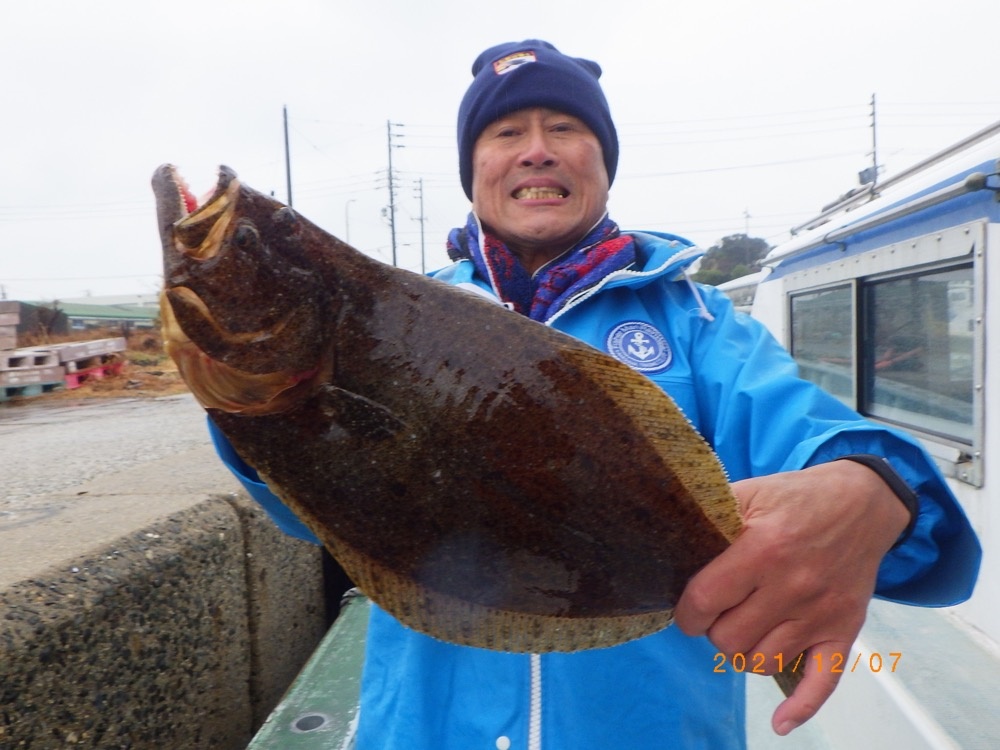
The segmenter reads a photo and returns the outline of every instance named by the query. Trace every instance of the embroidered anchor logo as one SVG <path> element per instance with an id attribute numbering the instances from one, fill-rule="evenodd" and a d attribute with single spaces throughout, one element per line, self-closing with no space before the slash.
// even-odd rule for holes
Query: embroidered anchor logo
<path id="1" fill-rule="evenodd" d="M 627 348 L 628 352 L 639 360 L 645 360 L 656 353 L 656 346 L 646 346 L 651 340 L 645 336 L 642 332 L 636 331 L 632 336 Z"/>
<path id="2" fill-rule="evenodd" d="M 669 367 L 672 361 L 672 352 L 669 344 L 660 331 L 648 322 L 640 320 L 622 321 L 609 332 L 606 343 L 608 353 L 640 372 L 649 373 L 661 372 Z"/>

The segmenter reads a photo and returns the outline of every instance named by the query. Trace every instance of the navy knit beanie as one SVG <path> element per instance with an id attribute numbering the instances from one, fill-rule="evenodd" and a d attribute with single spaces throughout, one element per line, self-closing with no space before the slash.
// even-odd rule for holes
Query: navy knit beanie
<path id="1" fill-rule="evenodd" d="M 474 79 L 460 105 L 458 117 L 458 140 L 461 182 L 467 196 L 472 199 L 472 151 L 477 138 L 488 125 L 513 112 L 530 107 L 544 107 L 575 116 L 587 124 L 600 142 L 610 185 L 615 175 L 619 152 L 617 135 L 608 104 L 598 81 L 602 71 L 597 62 L 565 56 L 549 43 L 539 40 L 526 40 L 519 43 L 506 43 L 489 48 L 478 56 L 472 67 Z"/>

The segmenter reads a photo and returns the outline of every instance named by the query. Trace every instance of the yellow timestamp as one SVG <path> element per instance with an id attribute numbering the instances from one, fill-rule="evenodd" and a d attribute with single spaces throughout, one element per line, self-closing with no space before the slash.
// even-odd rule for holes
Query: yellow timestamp
<path id="1" fill-rule="evenodd" d="M 769 674 L 786 671 L 793 673 L 806 670 L 808 658 L 803 654 L 799 654 L 792 659 L 786 659 L 783 653 L 769 654 L 758 652 L 752 654 L 736 653 L 730 656 L 718 651 L 713 657 L 715 673 L 744 673 Z M 879 652 L 859 652 L 856 656 L 852 653 L 847 654 L 836 652 L 828 654 L 816 653 L 811 656 L 817 672 L 841 673 L 863 671 L 878 673 L 884 670 L 891 673 L 895 672 L 902 658 L 902 652 L 890 652 L 885 656 Z"/>

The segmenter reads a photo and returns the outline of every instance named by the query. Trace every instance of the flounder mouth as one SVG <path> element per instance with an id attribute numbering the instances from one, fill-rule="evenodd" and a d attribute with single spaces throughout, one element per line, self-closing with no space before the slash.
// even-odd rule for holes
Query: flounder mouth
<path id="1" fill-rule="evenodd" d="M 202 406 L 245 415 L 271 414 L 287 410 L 314 387 L 329 364 L 310 355 L 322 346 L 299 345 L 303 338 L 316 335 L 315 310 L 305 293 L 285 295 L 293 301 L 286 305 L 271 305 L 271 301 L 282 296 L 267 287 L 281 272 L 260 272 L 278 261 L 260 250 L 258 230 L 237 211 L 242 186 L 233 171 L 221 165 L 215 187 L 202 199 L 198 200 L 173 165 L 164 165 L 155 172 L 153 182 L 161 228 L 164 257 L 164 290 L 160 297 L 161 321 L 166 351 L 176 363 L 181 375 Z M 264 303 L 241 302 L 245 315 L 231 304 L 253 285 L 262 283 L 269 294 Z"/>
<path id="2" fill-rule="evenodd" d="M 179 197 L 185 212 L 174 224 L 174 249 L 183 256 L 202 261 L 212 258 L 219 252 L 235 213 L 229 209 L 235 204 L 241 185 L 227 169 L 221 166 L 218 181 L 214 189 L 201 199 L 197 199 L 175 171 L 174 175 Z"/>
<path id="3" fill-rule="evenodd" d="M 185 216 L 193 213 L 210 202 L 215 195 L 224 192 L 236 178 L 235 172 L 224 165 L 219 166 L 216 184 L 199 199 L 194 193 L 187 182 L 180 174 L 176 166 L 172 164 L 163 164 L 155 172 L 153 178 L 153 187 L 158 203 L 172 203 L 171 207 L 176 213 L 174 221 L 181 219 Z M 167 197 L 172 193 L 176 194 L 172 202 Z"/>
<path id="4" fill-rule="evenodd" d="M 215 186 L 201 198 L 197 198 L 174 165 L 164 164 L 155 171 L 152 183 L 155 196 L 164 252 L 164 269 L 168 278 L 171 273 L 186 256 L 203 260 L 212 257 L 217 250 L 231 218 L 231 212 L 227 210 L 235 199 L 240 187 L 234 171 L 224 166 L 220 166 Z"/>

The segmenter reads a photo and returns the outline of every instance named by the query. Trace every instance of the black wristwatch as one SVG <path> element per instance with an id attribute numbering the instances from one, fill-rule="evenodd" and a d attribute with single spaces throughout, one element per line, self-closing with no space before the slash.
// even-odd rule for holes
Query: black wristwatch
<path id="1" fill-rule="evenodd" d="M 871 454 L 851 454 L 853 455 L 842 456 L 838 459 L 849 460 L 864 465 L 878 474 L 900 500 L 909 512 L 910 520 L 898 539 L 891 549 L 895 549 L 906 541 L 913 532 L 919 513 L 919 500 L 917 495 L 895 470 L 886 458 Z"/>

